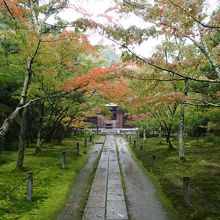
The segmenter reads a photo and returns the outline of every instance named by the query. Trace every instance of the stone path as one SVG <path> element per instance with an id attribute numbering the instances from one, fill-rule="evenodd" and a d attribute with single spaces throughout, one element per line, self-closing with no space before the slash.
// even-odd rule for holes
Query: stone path
<path id="1" fill-rule="evenodd" d="M 106 137 L 106 139 L 101 155 L 100 159 L 91 189 L 87 203 L 82 220 L 127 220 L 128 218 L 127 209 L 124 195 L 122 185 L 121 177 L 117 155 L 116 145 L 115 141 L 114 136 L 110 135 Z"/>
<path id="2" fill-rule="evenodd" d="M 120 159 L 121 169 L 124 174 L 126 189 L 126 198 L 129 215 L 132 220 L 165 220 L 172 219 L 163 207 L 158 198 L 156 194 L 156 190 L 152 182 L 148 176 L 144 174 L 142 170 L 133 159 L 128 149 L 128 145 L 124 138 L 120 137 L 121 136 L 116 136 L 115 138 L 117 145 Z"/>
<path id="3" fill-rule="evenodd" d="M 80 219 L 81 217 L 81 207 L 84 199 L 85 191 L 87 191 L 88 190 L 89 178 L 93 171 L 95 163 L 102 149 L 102 148 L 105 138 L 104 136 L 101 136 L 98 142 L 96 142 L 88 153 L 88 161 L 86 165 L 80 172 L 77 178 L 75 183 L 72 188 L 71 192 L 63 210 L 59 214 L 56 219 L 57 220 L 71 220 Z"/>

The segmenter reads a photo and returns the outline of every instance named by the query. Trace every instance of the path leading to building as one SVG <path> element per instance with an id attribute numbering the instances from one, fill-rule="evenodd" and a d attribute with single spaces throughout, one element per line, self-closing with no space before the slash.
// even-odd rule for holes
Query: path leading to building
<path id="1" fill-rule="evenodd" d="M 143 172 L 132 158 L 128 149 L 126 141 L 122 137 L 110 135 L 108 135 L 103 148 L 98 166 L 91 189 L 87 203 L 82 220 L 125 220 L 129 219 L 136 220 L 168 220 L 167 214 L 155 194 L 155 188 L 150 180 Z M 125 181 L 125 186 L 126 190 L 124 195 L 122 184 L 121 175 L 119 167 L 118 156 L 120 162 Z M 117 155 L 116 145 L 118 149 L 119 155 Z M 126 202 L 125 199 L 125 194 L 126 196 Z"/>
<path id="2" fill-rule="evenodd" d="M 167 220 L 169 219 L 168 215 L 162 206 L 160 202 L 155 193 L 156 193 L 155 187 L 148 176 L 146 176 L 137 164 L 133 159 L 130 154 L 127 143 L 124 138 L 119 136 L 115 136 L 116 143 L 118 148 L 119 155 L 121 167 L 122 172 L 124 173 L 124 177 L 126 188 L 126 198 L 129 215 L 132 220 Z"/>
<path id="3" fill-rule="evenodd" d="M 93 171 L 96 160 L 102 149 L 102 148 L 105 138 L 104 136 L 101 136 L 98 142 L 92 146 L 91 150 L 88 153 L 88 161 L 86 165 L 80 172 L 77 178 L 75 183 L 72 188 L 69 198 L 64 208 L 61 213 L 60 213 L 56 219 L 57 220 L 77 220 L 81 218 L 81 208 L 83 201 L 85 193 L 88 189 L 87 189 L 89 182 L 89 178 Z"/>
<path id="4" fill-rule="evenodd" d="M 123 191 L 121 177 L 117 155 L 116 145 L 115 140 L 113 135 L 108 135 L 105 142 L 97 169 L 91 189 L 87 203 L 82 220 L 127 220 L 128 216 L 127 211 L 125 199 Z"/>

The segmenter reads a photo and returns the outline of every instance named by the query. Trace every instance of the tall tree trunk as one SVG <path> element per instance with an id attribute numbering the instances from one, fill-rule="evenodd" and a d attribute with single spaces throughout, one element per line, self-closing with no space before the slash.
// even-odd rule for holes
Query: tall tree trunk
<path id="1" fill-rule="evenodd" d="M 59 130 L 59 134 L 58 143 L 61 143 L 65 136 L 65 131 L 64 127 L 60 126 L 58 130 Z"/>
<path id="2" fill-rule="evenodd" d="M 21 122 L 20 126 L 19 141 L 19 146 L 17 164 L 17 168 L 21 169 L 23 167 L 24 157 L 25 148 L 27 143 L 26 142 L 26 135 L 27 119 L 27 115 L 28 107 L 27 107 L 22 110 Z M 18 104 L 23 105 L 25 105 L 26 104 L 27 94 L 29 86 L 31 80 L 32 72 L 32 65 L 33 59 L 30 57 L 28 57 L 27 62 L 27 73 L 25 78 L 21 95 L 20 103 Z"/>
<path id="3" fill-rule="evenodd" d="M 179 156 L 180 160 L 185 161 L 184 143 L 185 124 L 185 110 L 186 104 L 185 106 L 184 102 L 180 104 L 180 116 L 179 133 Z M 184 86 L 183 92 L 186 97 L 188 94 L 189 87 L 188 83 L 188 79 L 186 79 L 184 83 L 185 83 Z"/>
<path id="4" fill-rule="evenodd" d="M 27 120 L 28 108 L 24 108 L 22 111 L 21 123 L 20 125 L 19 142 L 18 158 L 17 161 L 17 168 L 22 169 L 23 167 L 24 158 L 24 154 L 27 142 L 26 141 L 27 122 Z"/>
<path id="5" fill-rule="evenodd" d="M 159 143 L 162 143 L 162 129 L 160 125 L 159 127 L 159 132 L 158 136 L 159 140 Z"/>
<path id="6" fill-rule="evenodd" d="M 179 132 L 179 156 L 180 160 L 184 161 L 185 160 L 184 145 L 184 134 L 185 126 L 184 113 L 185 108 L 184 104 L 181 104 L 180 109 L 181 107 L 180 113 L 180 117 Z"/>
<path id="7" fill-rule="evenodd" d="M 169 126 L 168 130 L 167 128 L 166 136 L 166 140 L 168 147 L 169 150 L 173 150 L 174 148 L 172 144 L 170 139 L 171 135 L 171 126 Z"/>
<path id="8" fill-rule="evenodd" d="M 41 103 L 40 106 L 40 111 L 39 124 L 37 134 L 37 141 L 35 150 L 35 154 L 37 154 L 41 152 L 41 147 L 44 140 L 42 138 L 42 129 L 43 125 L 44 109 L 44 103 Z"/>
<path id="9" fill-rule="evenodd" d="M 2 136 L 0 136 L 0 155 L 4 150 L 4 140 Z"/>

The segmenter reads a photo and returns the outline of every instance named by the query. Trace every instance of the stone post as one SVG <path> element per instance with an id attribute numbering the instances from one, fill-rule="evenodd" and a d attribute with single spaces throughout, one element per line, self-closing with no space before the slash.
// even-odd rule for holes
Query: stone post
<path id="1" fill-rule="evenodd" d="M 76 154 L 79 155 L 80 155 L 80 149 L 79 142 L 77 142 L 76 150 Z"/>
<path id="2" fill-rule="evenodd" d="M 91 136 L 90 134 L 89 142 L 91 143 L 93 138 L 92 134 Z"/>
<path id="3" fill-rule="evenodd" d="M 143 145 L 140 146 L 140 150 L 142 153 L 143 149 Z"/>
<path id="4" fill-rule="evenodd" d="M 136 140 L 134 140 L 133 146 L 135 149 L 136 145 Z"/>
<path id="5" fill-rule="evenodd" d="M 28 201 L 32 201 L 33 195 L 33 172 L 31 171 L 28 172 L 27 181 L 27 198 L 26 196 L 27 200 Z"/>
<path id="6" fill-rule="evenodd" d="M 84 145 L 85 149 L 87 146 L 87 138 L 85 138 Z"/>
<path id="7" fill-rule="evenodd" d="M 63 169 L 67 168 L 66 167 L 66 152 L 62 152 L 61 161 L 62 170 Z"/>
<path id="8" fill-rule="evenodd" d="M 183 189 L 184 203 L 187 207 L 188 206 L 190 205 L 190 178 L 188 177 L 183 177 Z"/>

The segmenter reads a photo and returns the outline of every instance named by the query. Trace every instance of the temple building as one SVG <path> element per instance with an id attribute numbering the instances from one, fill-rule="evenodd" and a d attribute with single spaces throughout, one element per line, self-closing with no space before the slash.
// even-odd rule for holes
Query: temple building
<path id="1" fill-rule="evenodd" d="M 91 127 L 102 128 L 110 129 L 117 128 L 122 128 L 127 127 L 127 125 L 126 123 L 128 120 L 127 116 L 123 110 L 118 107 L 118 105 L 111 103 L 109 104 L 107 104 L 106 107 L 110 108 L 110 110 L 112 114 L 110 118 L 104 116 L 106 115 L 102 114 L 97 115 L 99 116 L 90 117 L 86 120 L 91 124 Z"/>

